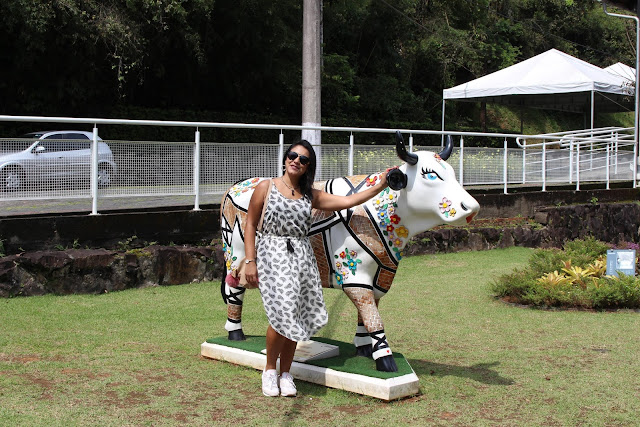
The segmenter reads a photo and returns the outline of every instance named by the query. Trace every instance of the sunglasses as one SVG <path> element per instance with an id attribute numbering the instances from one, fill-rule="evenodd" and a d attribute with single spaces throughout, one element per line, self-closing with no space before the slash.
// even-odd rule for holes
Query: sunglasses
<path id="1" fill-rule="evenodd" d="M 309 164 L 310 160 L 310 158 L 304 155 L 300 155 L 296 152 L 294 151 L 290 151 L 287 153 L 287 157 L 290 161 L 294 161 L 294 160 L 299 157 L 299 161 L 301 165 L 305 165 Z"/>

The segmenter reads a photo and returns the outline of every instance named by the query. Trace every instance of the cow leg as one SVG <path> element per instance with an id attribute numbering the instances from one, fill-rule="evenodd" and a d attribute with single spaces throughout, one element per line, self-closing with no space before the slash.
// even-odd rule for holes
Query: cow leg
<path id="1" fill-rule="evenodd" d="M 385 336 L 383 323 L 377 307 L 377 300 L 375 302 L 373 289 L 361 287 L 345 286 L 344 291 L 355 305 L 358 311 L 358 326 L 354 340 L 356 347 L 356 354 L 366 356 L 372 356 L 376 363 L 376 367 L 378 371 L 396 372 L 398 369 Z"/>
<path id="2" fill-rule="evenodd" d="M 221 288 L 223 299 L 227 305 L 227 321 L 224 329 L 228 331 L 228 339 L 232 341 L 241 341 L 246 339 L 242 329 L 241 319 L 243 299 L 244 298 L 245 288 L 241 287 L 234 288 L 227 285 L 223 280 Z"/>
<path id="3" fill-rule="evenodd" d="M 358 311 L 358 321 L 356 333 L 354 339 L 354 344 L 356 348 L 356 355 L 366 357 L 372 357 L 372 344 L 371 339 L 369 333 L 364 325 L 362 318 Z"/>

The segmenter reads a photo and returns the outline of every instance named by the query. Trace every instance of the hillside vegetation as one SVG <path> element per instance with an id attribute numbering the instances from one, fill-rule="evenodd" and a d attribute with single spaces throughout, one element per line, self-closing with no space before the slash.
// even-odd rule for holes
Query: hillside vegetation
<path id="1" fill-rule="evenodd" d="M 301 116 L 302 1 L 282 0 L 277 2 L 222 0 L 3 0 L 0 9 L 0 113 L 7 114 L 281 123 L 300 124 Z M 630 65 L 635 63 L 635 27 L 632 20 L 606 17 L 599 2 L 586 0 L 350 0 L 324 0 L 323 5 L 323 44 L 322 101 L 323 121 L 329 125 L 401 127 L 440 129 L 442 90 L 487 74 L 554 48 L 599 66 L 607 66 L 620 61 Z M 524 132 L 532 133 L 584 128 L 584 115 L 531 111 L 513 111 L 503 107 L 488 106 L 486 130 L 520 132 L 522 115 Z M 478 103 L 447 104 L 447 128 L 481 130 Z M 597 116 L 597 125 L 628 124 L 634 120 L 625 116 Z M 32 129 L 34 124 L 3 124 L 0 131 L 10 134 Z M 106 138 L 131 137 L 126 129 L 112 128 Z M 167 128 L 164 139 L 181 139 L 182 133 Z M 135 137 L 153 137 L 150 128 Z"/>

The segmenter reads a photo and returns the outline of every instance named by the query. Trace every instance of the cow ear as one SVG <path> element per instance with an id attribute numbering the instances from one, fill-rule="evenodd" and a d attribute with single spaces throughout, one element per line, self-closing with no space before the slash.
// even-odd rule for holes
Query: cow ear
<path id="1" fill-rule="evenodd" d="M 387 174 L 387 182 L 389 187 L 393 190 L 397 191 L 406 188 L 408 180 L 407 175 L 398 169 L 391 169 Z"/>

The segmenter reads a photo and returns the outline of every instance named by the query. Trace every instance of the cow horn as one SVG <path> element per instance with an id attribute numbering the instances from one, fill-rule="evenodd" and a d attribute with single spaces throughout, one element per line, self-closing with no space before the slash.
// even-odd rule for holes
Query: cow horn
<path id="1" fill-rule="evenodd" d="M 402 135 L 400 131 L 396 131 L 396 151 L 399 158 L 404 161 L 410 165 L 415 165 L 418 161 L 418 157 L 416 154 L 407 152 L 403 139 Z"/>
<path id="2" fill-rule="evenodd" d="M 451 136 L 452 135 L 447 135 L 446 140 L 446 145 L 443 150 L 439 153 L 440 158 L 445 161 L 449 158 L 452 153 L 454 146 L 453 140 Z"/>

